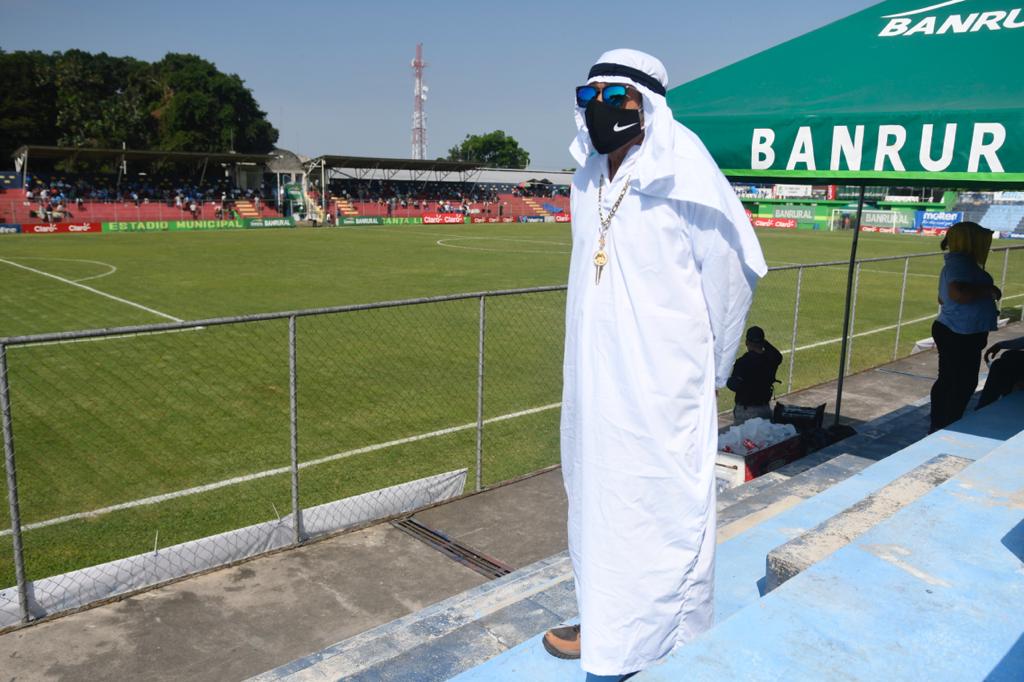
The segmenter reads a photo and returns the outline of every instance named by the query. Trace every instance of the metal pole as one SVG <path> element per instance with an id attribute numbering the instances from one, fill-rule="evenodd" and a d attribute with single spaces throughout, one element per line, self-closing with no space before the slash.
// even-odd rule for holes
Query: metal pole
<path id="1" fill-rule="evenodd" d="M 1005 291 L 1008 263 L 1009 249 L 1004 249 L 1004 259 L 1002 273 L 1001 278 L 1000 291 L 1002 291 L 1005 297 Z"/>
<path id="2" fill-rule="evenodd" d="M 324 223 L 326 222 L 327 206 L 327 189 L 325 177 L 325 163 L 323 159 L 321 159 L 321 204 Z"/>
<path id="3" fill-rule="evenodd" d="M 897 322 L 896 329 L 896 335 L 892 360 L 897 360 L 900 339 L 905 298 L 905 293 L 908 276 L 910 257 L 905 258 L 905 264 L 901 289 Z"/>
<path id="4" fill-rule="evenodd" d="M 846 357 L 848 346 L 848 337 L 850 325 L 852 289 L 861 221 L 865 196 L 865 187 L 862 183 L 859 189 L 858 203 L 848 268 L 843 330 L 838 372 L 837 389 L 834 424 L 838 425 L 840 420 L 842 396 L 845 376 Z"/>
<path id="5" fill-rule="evenodd" d="M 485 363 L 484 356 L 486 319 L 485 296 L 480 296 L 479 301 L 478 363 L 477 388 L 477 419 L 476 442 L 476 491 L 480 491 L 482 487 L 482 466 L 484 407 L 484 373 Z"/>
<path id="6" fill-rule="evenodd" d="M 29 623 L 29 615 L 21 527 L 15 464 L 15 453 L 10 405 L 8 373 L 5 345 L 0 344 L 0 421 L 2 425 L 5 459 L 6 478 L 12 536 L 16 580 L 18 591 L 18 597 L 22 623 Z"/>
<path id="7" fill-rule="evenodd" d="M 849 338 L 846 367 L 846 372 L 849 373 L 852 362 L 853 349 L 853 345 L 855 337 L 855 324 L 857 297 L 859 286 L 859 278 L 861 270 L 861 265 L 859 262 L 856 266 L 855 272 L 851 310 L 850 319 Z"/>
<path id="8" fill-rule="evenodd" d="M 289 384 L 290 406 L 290 450 L 291 472 L 291 496 L 293 523 L 293 538 L 295 545 L 302 542 L 302 521 L 299 503 L 298 439 L 297 399 L 296 316 L 290 316 L 288 325 L 289 339 Z"/>
<path id="9" fill-rule="evenodd" d="M 800 267 L 797 272 L 796 290 L 795 297 L 791 343 L 789 366 L 788 370 L 787 393 L 793 392 L 793 377 L 796 348 L 798 325 L 798 321 L 802 283 L 802 277 L 804 268 Z"/>

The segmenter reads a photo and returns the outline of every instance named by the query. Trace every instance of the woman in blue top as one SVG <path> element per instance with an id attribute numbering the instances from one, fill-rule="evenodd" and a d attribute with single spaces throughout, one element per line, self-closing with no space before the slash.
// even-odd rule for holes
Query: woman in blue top
<path id="1" fill-rule="evenodd" d="M 991 246 L 992 232 L 973 222 L 961 222 L 950 227 L 941 248 L 948 251 L 940 274 L 938 296 L 941 310 L 932 327 L 932 335 L 938 350 L 939 360 L 938 376 L 931 390 L 931 433 L 961 418 L 977 384 L 982 352 L 987 343 L 988 332 L 997 329 L 997 302 L 1003 294 L 993 283 L 992 277 L 983 269 Z"/>

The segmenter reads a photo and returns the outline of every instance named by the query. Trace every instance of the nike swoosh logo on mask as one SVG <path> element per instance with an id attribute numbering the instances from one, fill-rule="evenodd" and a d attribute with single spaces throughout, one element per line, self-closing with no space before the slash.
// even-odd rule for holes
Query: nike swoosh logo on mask
<path id="1" fill-rule="evenodd" d="M 625 126 L 620 127 L 618 123 L 615 123 L 613 127 L 613 132 L 620 132 L 634 126 L 639 124 L 636 122 Z"/>

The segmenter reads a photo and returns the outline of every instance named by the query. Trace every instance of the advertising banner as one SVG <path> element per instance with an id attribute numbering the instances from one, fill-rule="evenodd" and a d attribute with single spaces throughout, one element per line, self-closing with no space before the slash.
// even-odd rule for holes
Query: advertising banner
<path id="1" fill-rule="evenodd" d="M 102 224 L 93 222 L 84 222 L 80 223 L 59 223 L 37 224 L 24 224 L 20 227 L 22 232 L 28 234 L 78 233 L 95 233 L 102 232 Z"/>
<path id="2" fill-rule="evenodd" d="M 379 216 L 344 216 L 339 218 L 337 224 L 342 226 L 361 225 L 380 225 L 384 224 L 384 218 Z"/>
<path id="3" fill-rule="evenodd" d="M 906 211 L 864 210 L 862 216 L 861 224 L 862 228 L 866 226 L 884 228 L 884 230 L 874 230 L 879 231 L 893 232 L 898 229 L 909 228 L 915 227 L 915 213 Z"/>
<path id="4" fill-rule="evenodd" d="M 895 234 L 898 228 L 892 227 L 885 227 L 870 225 L 861 225 L 861 232 L 883 233 L 890 234 Z"/>
<path id="5" fill-rule="evenodd" d="M 293 217 L 280 217 L 276 218 L 242 219 L 247 228 L 287 228 L 294 227 L 295 223 Z"/>
<path id="6" fill-rule="evenodd" d="M 392 217 L 383 219 L 383 224 L 388 225 L 420 224 L 424 223 L 422 217 Z"/>
<path id="7" fill-rule="evenodd" d="M 772 213 L 773 217 L 778 218 L 811 221 L 815 220 L 815 210 L 813 206 L 803 205 L 779 205 L 772 208 Z"/>
<path id="8" fill-rule="evenodd" d="M 461 214 L 447 214 L 440 213 L 436 214 L 425 214 L 421 217 L 424 224 L 464 224 L 466 221 L 466 217 Z"/>
<path id="9" fill-rule="evenodd" d="M 19 224 L 0 223 L 0 235 L 11 234 L 17 234 L 21 232 L 21 225 Z"/>
<path id="10" fill-rule="evenodd" d="M 529 223 L 544 222 L 544 216 L 518 216 L 518 222 L 523 223 Z"/>
<path id="11" fill-rule="evenodd" d="M 924 211 L 916 211 L 915 224 L 916 228 L 937 229 L 946 230 L 954 224 L 962 221 L 964 216 L 963 212 L 946 212 Z"/>
<path id="12" fill-rule="evenodd" d="M 755 218 L 752 222 L 754 227 L 785 229 L 797 229 L 797 222 L 795 219 L 783 218 Z"/>
<path id="13" fill-rule="evenodd" d="M 556 223 L 571 223 L 571 216 L 564 214 L 559 214 L 554 217 Z"/>

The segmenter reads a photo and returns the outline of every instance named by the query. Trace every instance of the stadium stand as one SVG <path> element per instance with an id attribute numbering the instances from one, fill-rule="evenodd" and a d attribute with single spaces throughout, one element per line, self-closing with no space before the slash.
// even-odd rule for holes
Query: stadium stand
<path id="1" fill-rule="evenodd" d="M 262 199 L 260 191 L 242 190 L 225 180 L 198 183 L 187 179 L 156 176 L 134 181 L 118 183 L 116 176 L 99 174 L 29 174 L 27 188 L 0 189 L 0 222 L 27 223 L 72 220 L 89 221 L 207 219 L 242 217 L 278 217 L 281 213 Z"/>

